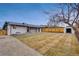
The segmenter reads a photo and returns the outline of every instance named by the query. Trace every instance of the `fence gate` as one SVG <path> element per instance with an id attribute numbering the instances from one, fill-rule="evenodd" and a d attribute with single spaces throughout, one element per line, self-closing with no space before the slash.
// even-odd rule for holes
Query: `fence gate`
<path id="1" fill-rule="evenodd" d="M 7 34 L 6 30 L 0 30 L 0 35 L 7 35 Z"/>

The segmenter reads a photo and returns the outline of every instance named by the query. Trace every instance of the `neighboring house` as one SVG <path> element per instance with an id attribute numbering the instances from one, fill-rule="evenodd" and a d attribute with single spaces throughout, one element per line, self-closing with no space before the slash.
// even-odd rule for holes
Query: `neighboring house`
<path id="1" fill-rule="evenodd" d="M 62 33 L 74 33 L 73 29 L 70 27 L 67 26 L 65 27 L 60 26 L 62 27 L 51 27 L 44 25 L 43 26 L 37 25 L 28 24 L 24 23 L 20 23 L 10 22 L 5 22 L 4 27 L 3 25 L 3 29 L 7 31 L 7 35 L 20 34 L 24 34 L 28 32 L 32 32 L 30 33 L 35 32 L 55 32 L 59 33 L 57 32 Z"/>

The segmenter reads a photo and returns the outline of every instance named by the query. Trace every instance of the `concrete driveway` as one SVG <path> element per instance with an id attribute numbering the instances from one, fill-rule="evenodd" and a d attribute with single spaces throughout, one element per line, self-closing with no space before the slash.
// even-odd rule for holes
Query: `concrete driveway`
<path id="1" fill-rule="evenodd" d="M 33 49 L 27 46 L 26 45 L 15 38 L 11 36 L 0 36 L 0 56 L 40 56 L 42 55 Z"/>

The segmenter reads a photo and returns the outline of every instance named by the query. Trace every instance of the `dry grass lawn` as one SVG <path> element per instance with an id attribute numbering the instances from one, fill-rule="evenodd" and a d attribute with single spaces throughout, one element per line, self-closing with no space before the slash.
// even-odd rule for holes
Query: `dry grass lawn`
<path id="1" fill-rule="evenodd" d="M 70 34 L 58 33 L 33 33 L 35 34 L 27 35 L 29 34 L 24 35 L 14 36 L 17 38 L 21 41 L 28 45 L 29 46 L 40 52 L 41 54 L 51 56 L 72 56 L 73 54 L 73 56 L 77 55 L 75 56 L 79 55 L 79 44 L 74 34 Z"/>

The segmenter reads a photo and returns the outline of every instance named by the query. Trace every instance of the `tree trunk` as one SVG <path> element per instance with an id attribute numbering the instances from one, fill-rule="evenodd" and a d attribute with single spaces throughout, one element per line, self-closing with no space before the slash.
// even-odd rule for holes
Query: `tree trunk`
<path id="1" fill-rule="evenodd" d="M 78 42 L 79 40 L 79 28 L 73 28 L 75 32 L 75 34 L 77 38 Z"/>
<path id="2" fill-rule="evenodd" d="M 76 35 L 78 42 L 79 40 L 79 31 L 75 31 L 75 35 Z"/>

